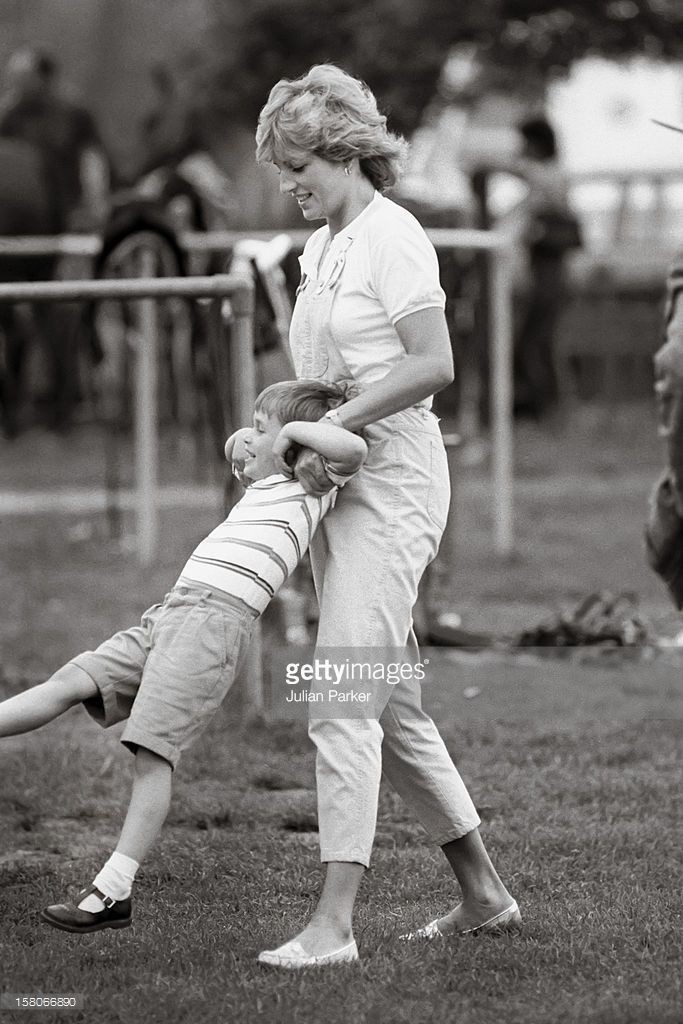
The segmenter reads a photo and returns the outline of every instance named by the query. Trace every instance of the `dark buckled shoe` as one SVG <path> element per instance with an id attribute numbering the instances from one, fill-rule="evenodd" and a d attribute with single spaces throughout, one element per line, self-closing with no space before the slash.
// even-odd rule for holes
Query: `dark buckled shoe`
<path id="1" fill-rule="evenodd" d="M 118 901 L 106 896 L 94 884 L 80 892 L 73 903 L 51 905 L 42 911 L 41 919 L 53 927 L 73 933 L 89 933 L 108 928 L 124 928 L 130 926 L 132 919 L 132 902 L 130 898 Z M 104 910 L 97 912 L 90 912 L 79 909 L 78 904 L 89 894 L 95 894 L 104 904 Z"/>

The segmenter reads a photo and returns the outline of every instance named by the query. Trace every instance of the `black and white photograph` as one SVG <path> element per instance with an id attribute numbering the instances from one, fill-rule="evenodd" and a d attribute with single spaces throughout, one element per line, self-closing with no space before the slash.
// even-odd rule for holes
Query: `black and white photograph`
<path id="1" fill-rule="evenodd" d="M 0 0 L 0 1020 L 132 1024 L 683 1024 L 682 772 L 683 704 L 683 5 L 673 0 Z"/>

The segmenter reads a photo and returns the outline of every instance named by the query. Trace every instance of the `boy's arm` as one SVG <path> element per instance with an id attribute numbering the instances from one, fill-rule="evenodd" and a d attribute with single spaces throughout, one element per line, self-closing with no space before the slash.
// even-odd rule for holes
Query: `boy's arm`
<path id="1" fill-rule="evenodd" d="M 251 432 L 251 428 L 241 428 L 236 431 L 230 436 L 226 442 L 224 450 L 226 460 L 232 464 L 232 469 L 235 476 L 239 479 L 243 486 L 248 487 L 253 481 L 244 472 L 244 467 L 246 454 L 244 448 L 244 440 Z"/>
<path id="2" fill-rule="evenodd" d="M 361 437 L 324 419 L 316 422 L 294 421 L 284 425 L 273 443 L 273 454 L 283 467 L 282 472 L 286 473 L 290 471 L 285 460 L 286 453 L 293 444 L 312 449 L 326 460 L 331 470 L 343 474 L 352 474 L 360 468 L 367 454 L 367 445 Z"/>

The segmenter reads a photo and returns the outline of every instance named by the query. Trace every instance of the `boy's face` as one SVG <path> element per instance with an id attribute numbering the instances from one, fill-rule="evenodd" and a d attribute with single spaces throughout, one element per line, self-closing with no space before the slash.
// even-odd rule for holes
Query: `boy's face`
<path id="1" fill-rule="evenodd" d="M 257 409 L 254 413 L 253 427 L 250 434 L 244 439 L 244 449 L 246 456 L 244 467 L 244 473 L 252 480 L 260 480 L 280 471 L 272 453 L 272 447 L 275 439 L 283 426 L 275 415 Z"/>

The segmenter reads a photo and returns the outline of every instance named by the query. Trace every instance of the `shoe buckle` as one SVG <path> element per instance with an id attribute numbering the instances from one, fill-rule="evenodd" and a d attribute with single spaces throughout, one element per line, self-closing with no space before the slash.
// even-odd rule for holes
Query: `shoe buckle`
<path id="1" fill-rule="evenodd" d="M 101 892 L 97 886 L 93 884 L 88 890 L 84 890 L 81 895 L 88 895 L 91 893 L 97 896 L 101 901 L 107 910 L 111 909 L 117 901 Z"/>

